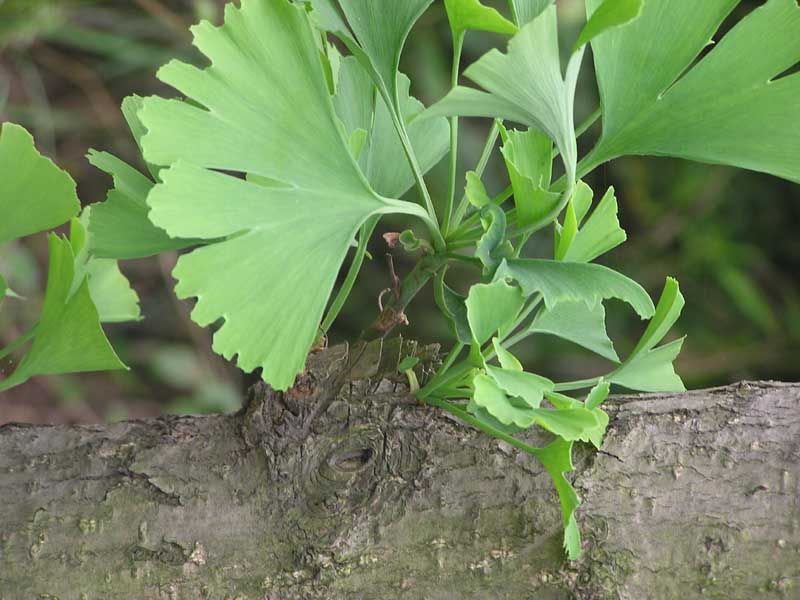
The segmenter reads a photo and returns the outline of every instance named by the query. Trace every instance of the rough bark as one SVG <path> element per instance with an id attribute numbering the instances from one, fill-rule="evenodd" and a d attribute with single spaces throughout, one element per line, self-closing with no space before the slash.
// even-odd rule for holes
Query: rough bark
<path id="1" fill-rule="evenodd" d="M 613 420 L 602 452 L 579 451 L 576 484 L 584 500 L 579 519 L 584 535 L 584 556 L 578 563 L 566 563 L 561 548 L 560 514 L 550 480 L 535 460 L 464 426 L 437 411 L 417 405 L 400 381 L 385 376 L 404 349 L 374 345 L 355 357 L 338 348 L 316 355 L 299 385 L 284 395 L 257 388 L 240 415 L 168 418 L 103 426 L 57 427 L 9 425 L 0 428 L 0 600 L 228 599 L 235 600 L 374 598 L 442 599 L 489 598 L 561 599 L 799 598 L 800 590 L 800 384 L 750 383 L 677 395 L 644 395 L 613 398 L 607 406 Z M 327 410 L 310 423 L 313 407 L 329 403 Z"/>

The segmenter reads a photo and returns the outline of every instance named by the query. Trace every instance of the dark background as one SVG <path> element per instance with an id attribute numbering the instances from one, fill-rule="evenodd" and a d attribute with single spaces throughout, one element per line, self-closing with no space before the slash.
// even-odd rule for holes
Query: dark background
<path id="1" fill-rule="evenodd" d="M 620 203 L 620 219 L 630 241 L 600 260 L 641 282 L 656 299 L 666 275 L 678 277 L 688 304 L 672 336 L 689 334 L 677 366 L 688 387 L 710 386 L 745 378 L 800 380 L 800 187 L 766 175 L 675 160 L 630 157 L 600 168 L 588 178 L 598 195 L 614 184 Z M 153 77 L 157 68 L 174 56 L 196 61 L 187 28 L 202 18 L 220 22 L 222 0 L 158 0 L 96 1 L 0 0 L 0 120 L 18 122 L 34 133 L 39 149 L 72 173 L 84 204 L 102 201 L 111 181 L 83 158 L 89 148 L 105 149 L 136 165 L 141 164 L 118 108 L 128 94 L 172 94 Z M 189 317 L 190 303 L 176 300 L 171 289 L 174 255 L 123 263 L 122 267 L 141 297 L 144 322 L 107 327 L 110 338 L 131 371 L 39 378 L 0 396 L 0 422 L 94 422 L 173 412 L 200 412 L 236 409 L 252 375 L 245 375 L 210 351 L 210 332 L 194 326 Z M 40 307 L 46 263 L 46 236 L 40 235 L 0 248 L 0 270 L 28 301 L 6 301 L 0 312 L 0 348 L 32 324 Z M 447 93 L 450 63 L 450 37 L 442 2 L 436 2 L 414 29 L 403 59 L 403 70 L 412 76 L 412 92 L 429 104 Z M 383 240 L 377 234 L 370 247 L 374 260 L 366 263 L 356 290 L 330 336 L 333 343 L 353 337 L 377 315 L 377 296 L 389 283 Z M 605 365 L 592 355 L 551 338 L 536 337 L 519 350 L 529 368 L 555 378 L 582 378 L 603 372 Z M 404 335 L 449 344 L 450 337 L 428 290 L 412 305 Z M 623 357 L 644 326 L 621 305 L 610 302 L 609 329 Z M 473 168 L 489 125 L 481 120 L 462 121 L 461 169 Z M 566 48 L 583 22 L 583 0 L 558 0 Z M 590 113 L 598 103 L 587 55 L 577 101 L 577 122 Z M 464 67 L 502 39 L 473 32 L 467 36 Z M 485 177 L 490 193 L 500 191 L 508 182 L 501 162 L 495 156 Z M 434 197 L 443 196 L 447 169 L 443 161 L 428 177 Z M 401 276 L 410 268 L 410 258 L 395 250 L 395 261 Z M 758 2 L 744 2 L 722 32 Z M 584 152 L 599 133 L 596 127 L 580 140 Z M 551 241 L 541 237 L 531 247 L 545 254 Z M 399 230 L 404 223 L 387 221 L 381 231 Z M 4 362 L 0 367 L 7 373 L 14 363 Z"/>

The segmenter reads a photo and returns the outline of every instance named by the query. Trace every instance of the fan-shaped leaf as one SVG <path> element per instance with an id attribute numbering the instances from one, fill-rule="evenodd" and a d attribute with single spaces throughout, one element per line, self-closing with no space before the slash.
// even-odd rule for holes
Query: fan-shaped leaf
<path id="1" fill-rule="evenodd" d="M 446 9 L 454 39 L 456 39 L 469 29 L 486 31 L 503 34 L 513 34 L 517 32 L 517 27 L 493 8 L 485 6 L 477 0 L 445 0 Z"/>
<path id="2" fill-rule="evenodd" d="M 518 281 L 524 294 L 528 296 L 536 292 L 540 292 L 548 309 L 552 309 L 559 303 L 565 301 L 582 301 L 591 309 L 595 307 L 602 299 L 617 298 L 630 304 L 642 319 L 651 317 L 655 311 L 652 301 L 646 292 L 639 284 L 619 273 L 601 265 L 582 263 L 572 263 L 540 259 L 516 259 L 503 262 L 494 278 L 499 279 L 509 277 Z"/>
<path id="3" fill-rule="evenodd" d="M 50 255 L 46 293 L 41 315 L 31 346 L 10 377 L 0 382 L 0 391 L 23 383 L 33 376 L 126 368 L 117 356 L 102 331 L 97 311 L 90 297 L 88 282 L 84 279 L 72 294 L 75 259 L 70 242 L 51 233 L 48 238 Z"/>
<path id="4" fill-rule="evenodd" d="M 6 121 L 0 132 L 0 180 L 2 187 L 0 199 L 0 244 L 28 235 L 53 228 L 67 221 L 79 212 L 80 206 L 76 193 L 75 183 L 70 176 L 36 150 L 32 136 L 21 126 Z"/>
<path id="5" fill-rule="evenodd" d="M 584 347 L 614 362 L 620 362 L 612 342 L 608 336 L 605 325 L 605 311 L 602 302 L 597 302 L 594 308 L 588 308 L 584 302 L 578 301 L 562 301 L 554 305 L 552 309 L 542 308 L 531 324 L 530 331 L 534 332 L 554 335 Z"/>
<path id="6" fill-rule="evenodd" d="M 634 23 L 605 34 L 592 41 L 604 115 L 602 139 L 586 161 L 594 165 L 624 154 L 668 155 L 694 160 L 738 166 L 800 181 L 800 73 L 773 80 L 800 61 L 800 8 L 795 0 L 769 0 L 740 21 L 710 52 L 684 74 L 728 14 L 739 4 L 739 0 L 692 2 L 688 0 L 663 0 L 646 2 L 641 15 Z M 600 0 L 590 0 L 586 3 L 590 14 L 599 9 Z"/>
<path id="7" fill-rule="evenodd" d="M 173 237 L 224 239 L 181 257 L 175 271 L 178 296 L 199 298 L 191 316 L 203 326 L 225 319 L 214 337 L 213 349 L 229 359 L 238 354 L 238 365 L 248 372 L 262 366 L 264 379 L 278 389 L 286 389 L 303 367 L 339 269 L 360 225 L 372 215 L 394 212 L 425 215 L 419 205 L 381 198 L 372 190 L 351 155 L 333 107 L 313 32 L 303 10 L 284 0 L 244 0 L 240 9 L 228 4 L 224 26 L 217 28 L 205 23 L 194 28 L 195 44 L 212 62 L 204 71 L 175 61 L 160 70 L 159 77 L 192 99 L 192 103 L 148 97 L 140 116 L 149 133 L 142 140 L 146 159 L 155 164 L 172 164 L 148 196 L 151 220 Z M 273 180 L 268 186 L 211 170 L 227 170 Z"/>

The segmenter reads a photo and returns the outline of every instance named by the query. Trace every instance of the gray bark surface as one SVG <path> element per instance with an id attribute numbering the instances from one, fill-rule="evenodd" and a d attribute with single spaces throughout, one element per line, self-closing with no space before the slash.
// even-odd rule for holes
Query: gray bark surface
<path id="1" fill-rule="evenodd" d="M 390 377 L 400 355 L 416 348 L 374 343 L 356 356 L 338 347 L 313 356 L 297 387 L 282 395 L 258 386 L 239 415 L 170 418 L 98 426 L 48 427 L 12 424 L 0 427 L 0 600 L 218 599 L 223 600 L 359 599 L 641 599 L 702 598 L 725 599 L 800 598 L 800 384 L 749 383 L 689 393 L 614 397 L 606 404 L 612 420 L 602 451 L 578 450 L 575 484 L 584 501 L 578 516 L 585 542 L 581 561 L 567 563 L 561 548 L 560 513 L 550 479 L 534 459 L 415 402 L 400 379 Z"/>

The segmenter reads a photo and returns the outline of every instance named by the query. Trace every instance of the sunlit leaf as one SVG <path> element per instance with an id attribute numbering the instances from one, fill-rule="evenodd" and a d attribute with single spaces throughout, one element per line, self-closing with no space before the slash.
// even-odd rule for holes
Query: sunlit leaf
<path id="1" fill-rule="evenodd" d="M 88 226 L 91 236 L 91 254 L 99 258 L 118 259 L 128 259 L 141 258 L 198 244 L 198 240 L 173 239 L 162 229 L 154 225 L 148 217 L 149 209 L 146 203 L 146 199 L 154 183 L 140 172 L 111 154 L 91 150 L 88 156 L 89 163 L 113 177 L 115 187 L 108 192 L 106 201 L 93 205 Z"/>
<path id="2" fill-rule="evenodd" d="M 89 253 L 90 243 L 85 225 L 90 221 L 91 207 L 86 207 L 80 219 L 72 218 L 70 229 L 70 241 L 75 258 L 75 276 L 73 284 L 73 292 L 85 277 L 88 281 L 90 296 L 98 312 L 100 322 L 124 322 L 141 320 L 141 315 L 138 297 L 121 271 L 116 260 L 92 257 Z"/>
<path id="3" fill-rule="evenodd" d="M 592 412 L 582 407 L 573 409 L 558 410 L 534 408 L 524 401 L 507 395 L 494 378 L 486 374 L 480 373 L 473 378 L 473 399 L 476 405 L 485 409 L 503 424 L 526 428 L 536 424 L 549 431 L 568 440 L 582 439 L 587 431 L 597 427 L 597 422 Z M 524 386 L 527 382 L 517 379 L 512 382 L 517 387 Z M 520 375 L 517 371 L 508 373 Z M 538 390 L 538 383 L 532 384 Z M 532 390 L 528 395 L 535 395 Z"/>
<path id="4" fill-rule="evenodd" d="M 480 178 L 475 171 L 468 171 L 466 174 L 466 181 L 465 192 L 468 200 L 473 207 L 479 208 L 483 208 L 491 203 L 491 199 L 486 190 Z"/>
<path id="5" fill-rule="evenodd" d="M 538 223 L 543 226 L 550 223 L 558 215 L 560 194 L 548 191 L 550 185 L 552 166 L 552 141 L 545 135 L 533 129 L 523 132 L 514 130 L 508 131 L 502 126 L 499 131 L 503 141 L 501 149 L 512 185 L 518 225 L 522 227 Z"/>
<path id="6" fill-rule="evenodd" d="M 609 375 L 609 381 L 633 389 L 643 391 L 684 391 L 685 388 L 680 378 L 674 371 L 673 362 L 680 352 L 684 339 L 679 339 L 658 348 L 656 346 L 670 330 L 679 317 L 685 302 L 679 288 L 678 282 L 672 278 L 668 278 L 654 315 L 644 333 L 630 355 L 619 368 Z"/>
<path id="7" fill-rule="evenodd" d="M 595 10 L 582 30 L 574 46 L 577 49 L 608 30 L 615 27 L 629 23 L 640 15 L 645 0 L 603 0 Z"/>
<path id="8" fill-rule="evenodd" d="M 485 6 L 477 0 L 445 0 L 445 5 L 454 40 L 470 29 L 510 35 L 516 33 L 517 27 L 493 8 Z"/>
<path id="9" fill-rule="evenodd" d="M 521 398 L 530 408 L 539 408 L 545 391 L 553 390 L 554 383 L 548 379 L 538 375 L 520 370 L 494 367 L 486 364 L 486 372 L 503 391 L 512 396 Z"/>
<path id="10" fill-rule="evenodd" d="M 602 302 L 597 302 L 594 308 L 588 308 L 583 301 L 560 301 L 550 309 L 544 308 L 537 314 L 530 327 L 530 331 L 558 336 L 588 349 L 597 354 L 615 362 L 619 362 L 619 358 L 606 331 L 605 320 L 605 310 Z"/>
<path id="11" fill-rule="evenodd" d="M 468 320 L 474 340 L 480 345 L 489 340 L 496 331 L 510 324 L 518 314 L 524 303 L 524 298 L 519 288 L 509 285 L 505 281 L 499 280 L 489 284 L 476 284 L 471 287 L 466 302 Z"/>
<path id="12" fill-rule="evenodd" d="M 357 160 L 373 189 L 381 195 L 392 198 L 399 198 L 414 185 L 414 177 L 388 108 L 376 93 L 375 86 L 362 66 L 352 56 L 340 59 L 338 82 L 334 103 L 337 113 L 341 119 L 349 136 L 359 130 L 365 131 L 367 136 Z M 447 151 L 449 142 L 449 126 L 445 118 L 427 119 L 415 119 L 426 107 L 410 95 L 410 81 L 402 72 L 398 78 L 398 91 L 403 119 L 408 123 L 407 127 L 409 138 L 418 158 L 421 171 L 424 175 L 443 158 Z"/>
<path id="13" fill-rule="evenodd" d="M 549 6 L 556 0 L 510 0 L 509 2 L 513 13 L 519 26 L 523 26 L 537 17 Z"/>
<path id="14" fill-rule="evenodd" d="M 433 0 L 406 0 L 395 2 L 376 2 L 372 0 L 309 0 L 317 15 L 316 21 L 318 26 L 337 35 L 345 44 L 368 71 L 383 95 L 393 103 L 399 98 L 398 71 L 400 57 L 407 37 L 413 25 L 431 4 Z M 337 9 L 337 3 L 347 22 L 342 19 Z"/>
<path id="15" fill-rule="evenodd" d="M 494 350 L 500 364 L 503 369 L 514 371 L 524 371 L 522 364 L 519 361 L 510 351 L 503 347 L 498 337 L 494 337 L 492 340 Z"/>
<path id="16" fill-rule="evenodd" d="M 602 139 L 586 161 L 594 165 L 624 154 L 668 155 L 694 160 L 738 166 L 800 181 L 800 73 L 776 78 L 800 61 L 800 8 L 795 0 L 771 0 L 756 8 L 729 31 L 696 65 L 689 67 L 706 46 L 721 23 L 738 4 L 739 0 L 688 3 L 682 0 L 647 1 L 640 17 L 630 24 L 598 37 L 592 42 L 602 101 L 603 129 Z M 600 0 L 587 0 L 589 14 L 599 9 Z"/>
<path id="17" fill-rule="evenodd" d="M 56 227 L 67 221 L 79 212 L 80 204 L 76 195 L 75 183 L 69 175 L 36 150 L 32 136 L 21 126 L 6 121 L 0 132 L 0 224 L 0 244 L 28 235 Z"/>
<path id="18" fill-rule="evenodd" d="M 464 71 L 464 75 L 488 91 L 484 92 L 457 87 L 441 101 L 430 108 L 428 115 L 483 116 L 513 120 L 544 132 L 556 143 L 566 167 L 568 179 L 574 181 L 577 148 L 575 139 L 573 110 L 575 87 L 584 49 L 573 54 L 566 69 L 566 76 L 562 76 L 558 44 L 556 7 L 551 5 L 510 40 L 507 55 L 493 49 Z"/>
<path id="19" fill-rule="evenodd" d="M 193 28 L 196 45 L 212 63 L 204 70 L 174 61 L 159 71 L 159 78 L 181 91 L 191 102 L 148 97 L 139 116 L 149 131 L 142 141 L 145 158 L 154 164 L 173 165 L 160 173 L 162 180 L 148 195 L 151 220 L 173 237 L 219 240 L 180 258 L 174 272 L 179 298 L 198 297 L 191 317 L 202 326 L 225 320 L 214 336 L 213 349 L 249 372 L 261 366 L 263 378 L 277 389 L 287 389 L 302 370 L 342 262 L 361 224 L 374 215 L 392 212 L 425 215 L 419 205 L 382 198 L 373 191 L 351 155 L 332 102 L 313 31 L 304 10 L 284 0 L 244 1 L 240 9 L 228 4 L 224 25 L 218 28 L 205 22 Z M 217 170 L 233 171 L 280 182 L 264 186 Z"/>
<path id="20" fill-rule="evenodd" d="M 565 301 L 579 301 L 585 303 L 592 310 L 602 299 L 617 298 L 630 304 L 641 318 L 650 318 L 656 310 L 648 294 L 639 284 L 619 273 L 601 265 L 582 263 L 575 263 L 538 259 L 515 259 L 504 262 L 497 270 L 495 279 L 512 278 L 519 282 L 523 292 L 527 296 L 537 292 L 541 292 L 547 309 L 553 309 L 558 304 Z"/>
<path id="21" fill-rule="evenodd" d="M 0 390 L 5 390 L 25 382 L 33 376 L 125 368 L 106 338 L 101 328 L 97 311 L 90 297 L 88 282 L 84 280 L 72 294 L 75 259 L 70 242 L 51 233 L 48 238 L 50 255 L 46 292 L 40 320 L 36 328 L 32 344 L 10 377 L 0 382 Z"/>
<path id="22" fill-rule="evenodd" d="M 564 256 L 564 260 L 578 262 L 589 262 L 625 242 L 627 238 L 625 231 L 621 228 L 618 218 L 618 206 L 613 186 L 607 191 L 586 221 L 581 226 L 579 221 L 579 228 L 576 233 Z"/>
<path id="23" fill-rule="evenodd" d="M 540 450 L 536 455 L 550 475 L 556 488 L 562 509 L 564 532 L 564 546 L 570 560 L 577 560 L 581 553 L 581 541 L 580 534 L 574 514 L 581 501 L 573 487 L 564 474 L 575 469 L 572 460 L 572 450 L 573 442 L 557 439 L 545 448 Z"/>

